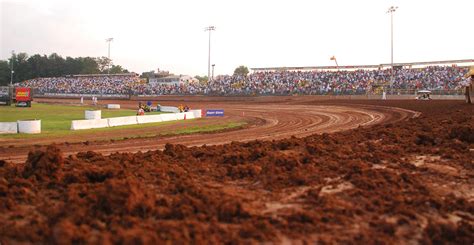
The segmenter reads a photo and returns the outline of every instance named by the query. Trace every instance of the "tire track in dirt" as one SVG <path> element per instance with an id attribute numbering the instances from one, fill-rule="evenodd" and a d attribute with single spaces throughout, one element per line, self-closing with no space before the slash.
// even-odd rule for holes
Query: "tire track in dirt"
<path id="1" fill-rule="evenodd" d="M 91 142 L 87 145 L 83 144 L 72 145 L 64 144 L 58 145 L 66 156 L 85 151 L 94 151 L 106 155 L 117 152 L 129 152 L 134 153 L 139 151 L 160 150 L 168 143 L 189 146 L 214 145 L 225 144 L 234 141 L 270 140 L 288 138 L 292 136 L 303 137 L 313 134 L 328 133 L 352 129 L 361 126 L 368 126 L 380 123 L 392 123 L 418 116 L 417 112 L 391 107 L 369 106 L 348 106 L 296 105 L 268 104 L 264 106 L 258 105 L 249 105 L 235 104 L 225 106 L 226 114 L 230 117 L 240 117 L 240 119 L 253 121 L 257 120 L 265 122 L 261 125 L 251 125 L 244 129 L 212 134 L 197 134 L 166 137 L 138 138 L 112 142 Z M 0 159 L 18 163 L 26 161 L 29 148 L 19 149 L 12 148 L 0 153 Z"/>

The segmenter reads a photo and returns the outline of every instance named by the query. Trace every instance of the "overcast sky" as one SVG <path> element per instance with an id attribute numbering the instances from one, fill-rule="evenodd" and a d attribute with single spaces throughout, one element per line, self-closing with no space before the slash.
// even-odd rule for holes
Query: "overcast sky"
<path id="1" fill-rule="evenodd" d="M 215 64 L 215 74 L 231 74 L 238 65 L 254 67 L 335 65 L 329 58 L 335 54 L 339 65 L 354 65 L 390 63 L 390 15 L 385 12 L 393 5 L 400 7 L 394 15 L 394 62 L 408 62 L 474 58 L 474 21 L 473 16 L 474 0 L 434 0 L 334 0 L 330 1 L 304 0 L 247 0 L 190 0 L 156 1 L 135 0 L 131 1 L 67 0 L 0 0 L 0 59 L 7 59 L 13 50 L 30 54 L 48 54 L 55 52 L 63 56 L 107 56 L 106 38 L 114 37 L 111 47 L 111 57 L 115 63 L 138 73 L 157 69 L 168 70 L 176 74 L 207 75 L 208 34 L 204 30 L 205 26 L 216 25 L 216 31 L 212 32 L 211 63 Z"/>

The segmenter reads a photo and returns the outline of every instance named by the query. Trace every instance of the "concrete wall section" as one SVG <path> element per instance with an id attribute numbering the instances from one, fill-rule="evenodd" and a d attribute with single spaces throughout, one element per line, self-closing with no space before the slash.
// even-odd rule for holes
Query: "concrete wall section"
<path id="1" fill-rule="evenodd" d="M 17 122 L 0 122 L 0 134 L 14 134 L 18 133 L 18 126 Z"/>
<path id="2" fill-rule="evenodd" d="M 41 120 L 18 120 L 18 132 L 21 133 L 32 134 L 36 134 L 41 133 Z"/>
<path id="3" fill-rule="evenodd" d="M 191 114 L 192 112 L 194 116 L 194 118 L 201 118 L 202 116 L 202 110 L 200 109 L 198 110 L 190 110 Z"/>
<path id="4" fill-rule="evenodd" d="M 191 110 L 190 112 L 182 113 L 174 113 L 155 115 L 136 116 L 120 117 L 104 119 L 82 120 L 73 120 L 71 126 L 71 130 L 76 130 L 98 128 L 113 127 L 117 126 L 130 125 L 158 122 L 172 121 L 179 120 L 184 120 L 185 114 L 187 119 L 201 118 L 201 110 Z"/>
<path id="5" fill-rule="evenodd" d="M 104 128 L 109 127 L 107 119 L 96 119 L 94 120 L 73 120 L 71 124 L 71 130 L 91 129 L 96 128 Z"/>
<path id="6" fill-rule="evenodd" d="M 193 112 L 188 112 L 184 113 L 186 114 L 186 119 L 194 119 L 195 117 Z"/>
<path id="7" fill-rule="evenodd" d="M 146 115 L 144 116 L 137 116 L 137 120 L 138 124 L 151 123 L 158 122 L 162 122 L 162 118 L 161 115 Z"/>
<path id="8" fill-rule="evenodd" d="M 430 97 L 435 100 L 437 99 L 442 100 L 465 100 L 465 96 L 463 95 L 431 95 Z"/>
<path id="9" fill-rule="evenodd" d="M 137 121 L 137 116 L 126 116 L 128 117 L 123 117 L 107 118 L 109 127 L 119 126 L 130 125 L 138 124 Z"/>
<path id="10" fill-rule="evenodd" d="M 177 120 L 177 114 L 179 113 L 172 113 L 170 114 L 161 114 L 162 121 L 172 121 Z"/>

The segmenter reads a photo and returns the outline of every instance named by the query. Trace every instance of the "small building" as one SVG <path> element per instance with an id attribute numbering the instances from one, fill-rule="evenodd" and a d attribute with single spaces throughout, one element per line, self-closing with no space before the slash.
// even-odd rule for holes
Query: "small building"
<path id="1" fill-rule="evenodd" d="M 198 83 L 200 81 L 199 80 L 193 77 L 186 75 L 170 75 L 170 76 L 159 78 L 150 78 L 149 81 L 150 84 L 159 85 L 177 85 L 194 83 Z"/>

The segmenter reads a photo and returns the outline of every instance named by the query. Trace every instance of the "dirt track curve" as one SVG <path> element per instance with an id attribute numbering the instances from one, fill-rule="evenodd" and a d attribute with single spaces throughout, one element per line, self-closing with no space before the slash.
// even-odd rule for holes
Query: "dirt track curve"
<path id="1" fill-rule="evenodd" d="M 400 108 L 369 105 L 352 105 L 348 106 L 338 105 L 307 105 L 297 100 L 284 103 L 273 103 L 269 101 L 245 103 L 232 101 L 207 101 L 191 102 L 194 108 L 224 108 L 226 115 L 224 119 L 204 118 L 204 124 L 212 124 L 219 120 L 232 121 L 246 121 L 249 126 L 243 129 L 210 134 L 198 134 L 163 137 L 140 138 L 115 141 L 94 141 L 93 135 L 86 143 L 69 143 L 53 142 L 59 143 L 58 147 L 63 151 L 66 156 L 90 150 L 107 155 L 116 152 L 133 152 L 163 149 L 166 143 L 181 144 L 187 146 L 216 145 L 228 143 L 235 141 L 245 142 L 253 140 L 268 140 L 288 138 L 292 136 L 303 137 L 317 133 L 328 133 L 340 131 L 382 123 L 392 123 L 418 116 L 417 112 Z M 0 159 L 12 162 L 25 162 L 28 152 L 34 148 L 33 144 L 53 143 L 46 141 L 31 142 L 27 145 L 0 148 Z M 119 101 L 123 107 L 132 108 L 137 105 L 135 101 Z M 62 142 L 68 142 L 68 138 L 64 138 Z M 101 103 L 111 103 L 105 101 Z"/>
<path id="2" fill-rule="evenodd" d="M 204 126 L 219 122 L 246 121 L 248 126 L 240 130 L 165 138 L 161 136 L 120 140 L 93 140 L 101 135 L 87 136 L 82 143 L 76 133 L 61 139 L 63 143 L 38 147 L 35 140 L 24 141 L 31 146 L 1 144 L 0 153 L 10 157 L 18 157 L 18 164 L 0 160 L 0 244 L 287 244 L 474 244 L 474 107 L 461 101 L 327 100 L 293 97 L 269 98 L 188 98 L 160 101 L 162 105 L 172 105 L 185 100 L 193 108 L 224 108 L 225 118 L 209 118 L 176 122 L 173 129 L 193 124 Z M 214 146 L 190 147 L 168 143 L 160 150 L 165 142 L 189 145 L 222 144 Z M 107 134 L 127 135 L 127 130 L 106 130 Z M 137 102 L 123 100 L 122 105 L 133 107 Z M 19 160 L 29 150 L 33 150 L 24 163 Z M 161 131 L 165 128 L 153 126 L 145 130 Z M 249 141 L 223 144 L 230 141 Z"/>

